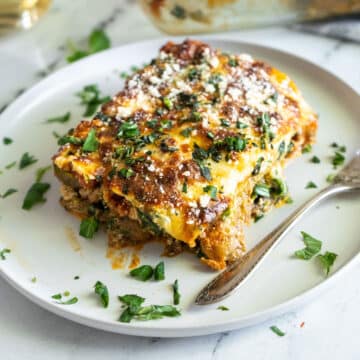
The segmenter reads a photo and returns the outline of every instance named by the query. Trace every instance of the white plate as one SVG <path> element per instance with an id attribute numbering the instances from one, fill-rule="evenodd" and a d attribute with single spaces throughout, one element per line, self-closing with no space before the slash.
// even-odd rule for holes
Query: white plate
<path id="1" fill-rule="evenodd" d="M 154 57 L 165 40 L 157 40 L 119 47 L 88 58 L 65 68 L 48 77 L 21 96 L 0 117 L 0 136 L 9 136 L 15 140 L 11 146 L 1 145 L 0 169 L 13 160 L 18 160 L 25 151 L 36 156 L 40 162 L 21 171 L 16 168 L 5 171 L 1 178 L 0 193 L 11 187 L 19 189 L 18 193 L 0 201 L 0 249 L 6 247 L 12 250 L 5 261 L 0 261 L 0 274 L 12 285 L 35 303 L 61 316 L 86 325 L 118 333 L 147 336 L 174 337 L 206 334 L 238 328 L 259 322 L 294 308 L 306 300 L 319 295 L 320 290 L 335 285 L 341 274 L 353 264 L 360 247 L 358 236 L 360 230 L 358 221 L 360 210 L 359 197 L 352 195 L 341 196 L 328 201 L 316 209 L 291 231 L 251 279 L 236 293 L 221 303 L 231 311 L 217 311 L 217 305 L 201 307 L 192 305 L 196 294 L 215 274 L 201 265 L 194 255 L 186 254 L 173 258 L 166 258 L 166 281 L 141 283 L 127 276 L 128 269 L 112 270 L 110 262 L 106 257 L 106 234 L 98 234 L 93 241 L 78 237 L 81 251 L 74 251 L 65 232 L 70 227 L 77 235 L 79 222 L 63 210 L 59 203 L 59 183 L 49 172 L 44 179 L 52 184 L 45 204 L 28 211 L 21 210 L 21 205 L 26 191 L 33 182 L 36 168 L 50 164 L 50 158 L 57 148 L 52 130 L 63 133 L 80 120 L 83 109 L 75 95 L 86 84 L 97 83 L 104 94 L 114 94 L 123 86 L 118 72 L 128 70 L 133 65 L 140 65 Z M 358 145 L 360 129 L 359 96 L 339 79 L 317 66 L 297 57 L 270 48 L 242 43 L 209 40 L 210 44 L 230 52 L 245 52 L 264 60 L 289 74 L 299 86 L 306 98 L 320 114 L 319 136 L 313 152 L 322 159 L 320 165 L 309 162 L 312 153 L 296 160 L 289 166 L 286 172 L 294 204 L 274 211 L 247 230 L 247 242 L 250 248 L 282 220 L 289 213 L 313 194 L 315 190 L 303 188 L 310 179 L 323 188 L 327 174 L 334 172 L 329 159 L 334 150 L 328 145 L 334 141 L 346 145 L 348 159 Z M 172 301 L 171 283 L 176 279 L 180 281 L 182 317 L 124 324 L 117 321 L 121 310 L 117 295 L 135 293 L 145 297 L 148 304 L 166 304 Z M 303 229 L 323 241 L 323 249 L 339 253 L 331 276 L 325 279 L 316 261 L 303 261 L 292 258 L 293 251 L 304 246 L 298 233 Z M 93 285 L 99 279 L 109 287 L 111 298 L 109 309 L 102 308 L 93 292 Z M 161 247 L 153 244 L 145 247 L 140 254 L 142 264 L 156 264 L 160 259 Z M 80 299 L 76 305 L 56 305 L 50 295 L 66 290 Z M 47 118 L 63 114 L 69 109 L 72 113 L 71 124 L 41 124 Z M 38 282 L 30 282 L 35 275 Z M 79 280 L 72 279 L 77 275 L 81 276 Z"/>

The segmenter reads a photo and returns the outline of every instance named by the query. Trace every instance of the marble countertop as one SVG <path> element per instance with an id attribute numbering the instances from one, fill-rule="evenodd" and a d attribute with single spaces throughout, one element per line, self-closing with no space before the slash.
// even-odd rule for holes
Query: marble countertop
<path id="1" fill-rule="evenodd" d="M 82 326 L 60 318 L 36 306 L 14 290 L 4 280 L 0 279 L 0 339 L 1 359 L 7 360 L 14 359 L 55 359 L 59 360 L 76 359 L 152 359 L 166 357 L 173 359 L 212 359 L 247 358 L 251 354 L 251 360 L 266 359 L 359 359 L 358 338 L 360 331 L 360 264 L 357 264 L 335 287 L 308 305 L 267 323 L 232 332 L 200 337 L 175 339 L 138 338 L 107 333 Z M 49 12 L 36 27 L 27 32 L 14 34 L 0 40 L 0 65 L 1 73 L 0 112 L 21 93 L 49 73 L 65 65 L 65 46 L 68 38 L 78 42 L 83 41 L 92 29 L 97 26 L 105 28 L 115 46 L 125 43 L 163 36 L 142 14 L 132 0 L 107 0 L 105 8 L 102 2 L 94 0 L 79 0 L 75 1 L 55 0 Z M 219 34 L 219 37 L 263 44 L 288 51 L 320 64 L 337 75 L 360 92 L 360 45 L 353 43 L 324 37 L 282 27 L 271 28 Z M 273 323 L 285 331 L 287 336 L 278 337 L 268 329 Z"/>

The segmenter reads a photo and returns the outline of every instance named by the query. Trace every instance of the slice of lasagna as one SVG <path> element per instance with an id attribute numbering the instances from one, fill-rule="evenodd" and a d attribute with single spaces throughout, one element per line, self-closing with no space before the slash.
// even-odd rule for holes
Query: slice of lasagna
<path id="1" fill-rule="evenodd" d="M 89 218 L 107 228 L 110 244 L 121 246 L 137 245 L 152 240 L 162 241 L 167 256 L 175 255 L 185 250 L 194 251 L 202 262 L 215 269 L 221 269 L 245 252 L 243 225 L 259 218 L 274 206 L 281 205 L 288 200 L 287 187 L 283 177 L 283 168 L 288 159 L 301 153 L 302 149 L 314 141 L 317 127 L 317 116 L 304 100 L 300 92 L 287 75 L 265 63 L 245 54 L 237 55 L 225 53 L 199 41 L 187 40 L 179 44 L 169 42 L 162 47 L 157 58 L 127 79 L 124 89 L 106 103 L 91 121 L 82 121 L 62 139 L 62 145 L 53 159 L 56 174 L 63 184 L 61 191 L 61 203 L 67 210 L 83 219 Z"/>

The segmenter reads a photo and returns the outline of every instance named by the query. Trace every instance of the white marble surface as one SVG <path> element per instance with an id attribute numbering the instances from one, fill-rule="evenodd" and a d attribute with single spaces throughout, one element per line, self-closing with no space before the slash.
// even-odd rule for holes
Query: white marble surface
<path id="1" fill-rule="evenodd" d="M 194 338 L 172 339 L 139 338 L 110 334 L 85 327 L 60 318 L 41 309 L 24 298 L 0 278 L 0 358 L 5 360 L 16 359 L 65 359 L 156 359 L 166 357 L 173 359 L 234 359 L 249 358 L 253 360 L 264 359 L 360 359 L 358 339 L 360 332 L 360 262 L 335 287 L 307 306 L 269 322 L 238 331 Z M 129 42 L 162 36 L 141 13 L 133 1 L 117 0 L 106 0 L 106 8 L 97 0 L 81 0 L 73 1 L 57 0 L 53 5 L 47 16 L 31 31 L 0 38 L 0 60 L 1 78 L 0 109 L 10 102 L 23 90 L 40 80 L 45 72 L 50 72 L 65 65 L 64 46 L 68 38 L 81 42 L 95 26 L 104 25 L 115 46 Z M 268 45 L 294 53 L 321 64 L 360 91 L 360 46 L 352 43 L 335 40 L 277 27 L 273 28 L 221 34 L 222 38 L 236 39 Z M 274 323 L 286 332 L 286 336 L 279 338 L 268 329 Z"/>

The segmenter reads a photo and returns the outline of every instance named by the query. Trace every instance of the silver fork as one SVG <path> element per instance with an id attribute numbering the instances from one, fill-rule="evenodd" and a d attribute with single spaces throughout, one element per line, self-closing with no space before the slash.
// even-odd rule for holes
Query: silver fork
<path id="1" fill-rule="evenodd" d="M 275 246 L 304 214 L 321 201 L 333 195 L 343 192 L 355 190 L 360 190 L 360 150 L 358 150 L 351 162 L 338 173 L 331 184 L 316 194 L 294 212 L 270 233 L 258 244 L 251 250 L 242 257 L 229 265 L 224 271 L 213 280 L 200 292 L 195 301 L 197 305 L 204 305 L 217 302 L 229 295 L 241 285 L 254 271 Z"/>

